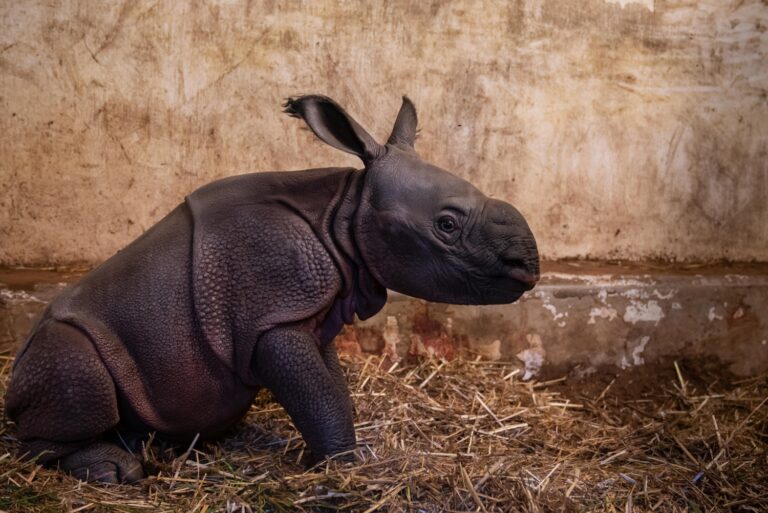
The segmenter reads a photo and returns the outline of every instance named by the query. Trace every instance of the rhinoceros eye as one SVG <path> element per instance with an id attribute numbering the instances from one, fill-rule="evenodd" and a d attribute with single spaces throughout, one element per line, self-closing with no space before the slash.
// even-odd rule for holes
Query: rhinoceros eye
<path id="1" fill-rule="evenodd" d="M 445 215 L 439 218 L 437 224 L 438 228 L 445 233 L 449 234 L 452 233 L 458 229 L 458 222 L 454 217 Z"/>

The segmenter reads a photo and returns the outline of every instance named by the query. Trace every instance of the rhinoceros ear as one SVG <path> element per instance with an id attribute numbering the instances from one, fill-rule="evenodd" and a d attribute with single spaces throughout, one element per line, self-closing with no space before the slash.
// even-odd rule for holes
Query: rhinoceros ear
<path id="1" fill-rule="evenodd" d="M 363 128 L 335 102 L 330 98 L 320 95 L 308 95 L 287 99 L 284 105 L 284 112 L 294 117 L 303 119 L 316 136 L 326 143 L 338 149 L 358 156 L 367 164 L 383 153 L 383 147 L 376 142 L 367 131 Z"/>
<path id="2" fill-rule="evenodd" d="M 394 125 L 392 132 L 387 142 L 389 144 L 406 146 L 412 149 L 416 138 L 418 121 L 415 106 L 407 96 L 403 96 L 402 100 L 402 104 Z"/>

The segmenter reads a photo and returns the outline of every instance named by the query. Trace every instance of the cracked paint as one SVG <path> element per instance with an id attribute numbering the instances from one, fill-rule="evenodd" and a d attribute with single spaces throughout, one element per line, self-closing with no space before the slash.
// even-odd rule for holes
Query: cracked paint
<path id="1" fill-rule="evenodd" d="M 629 305 L 627 306 L 623 317 L 624 321 L 635 325 L 638 322 L 653 322 L 657 325 L 665 316 L 664 312 L 656 300 L 651 300 L 645 303 L 640 301 L 631 300 Z"/>
<path id="2" fill-rule="evenodd" d="M 650 336 L 642 336 L 635 341 L 635 344 L 630 353 L 631 359 L 631 363 L 628 359 L 626 354 L 622 356 L 622 359 L 619 366 L 624 369 L 628 368 L 628 367 L 641 365 L 645 363 L 645 361 L 642 355 L 646 348 L 646 347 L 650 340 Z"/>
<path id="3" fill-rule="evenodd" d="M 397 347 L 401 340 L 399 325 L 396 317 L 391 315 L 387 315 L 385 324 L 382 335 L 384 342 L 384 346 L 382 350 L 382 356 L 389 357 L 391 361 L 396 362 L 401 359 L 397 352 Z"/>
<path id="4" fill-rule="evenodd" d="M 595 307 L 590 310 L 588 324 L 595 324 L 595 319 L 598 318 L 608 319 L 609 322 L 614 320 L 617 318 L 618 312 L 614 308 L 610 307 Z"/>
<path id="5" fill-rule="evenodd" d="M 651 275 L 644 275 L 637 277 L 630 277 L 607 275 L 574 274 L 559 272 L 550 272 L 546 274 L 554 280 L 587 285 L 603 288 L 604 287 L 645 287 L 656 284 L 656 280 Z"/>
<path id="6" fill-rule="evenodd" d="M 721 320 L 725 319 L 724 318 L 723 316 L 716 313 L 716 308 L 717 307 L 713 306 L 709 309 L 707 317 L 710 322 Z"/>
<path id="7" fill-rule="evenodd" d="M 550 303 L 544 303 L 542 306 L 550 312 L 553 316 L 553 320 L 556 321 L 559 327 L 564 327 L 566 323 L 566 320 L 561 320 L 568 316 L 568 312 L 558 312 L 556 307 Z"/>
<path id="8" fill-rule="evenodd" d="M 534 333 L 526 335 L 529 346 L 529 348 L 518 353 L 516 357 L 524 363 L 525 371 L 522 380 L 526 381 L 531 379 L 539 374 L 544 363 L 546 354 L 540 335 Z"/>
<path id="9" fill-rule="evenodd" d="M 670 290 L 665 294 L 664 294 L 660 292 L 656 289 L 655 288 L 652 294 L 652 295 L 659 299 L 663 300 L 667 300 L 670 299 L 675 296 L 675 295 L 677 291 L 674 289 Z"/>
<path id="10" fill-rule="evenodd" d="M 0 289 L 0 298 L 8 301 L 19 302 L 27 302 L 42 303 L 46 303 L 46 302 L 29 293 L 25 291 L 15 291 L 7 289 Z"/>
<path id="11" fill-rule="evenodd" d="M 622 297 L 633 299 L 644 299 L 649 296 L 648 292 L 640 289 L 633 288 L 625 291 L 621 293 Z"/>

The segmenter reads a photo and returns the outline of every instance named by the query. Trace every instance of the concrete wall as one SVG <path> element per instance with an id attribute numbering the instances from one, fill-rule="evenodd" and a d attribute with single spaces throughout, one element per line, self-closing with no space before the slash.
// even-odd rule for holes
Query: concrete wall
<path id="1" fill-rule="evenodd" d="M 381 140 L 388 133 L 402 93 L 408 93 L 420 108 L 422 135 L 417 145 L 423 155 L 469 179 L 490 194 L 512 201 L 528 216 L 545 257 L 768 260 L 768 7 L 764 1 L 541 0 L 509 1 L 269 2 L 46 1 L 19 0 L 0 4 L 0 264 L 91 264 L 103 259 L 141 233 L 197 186 L 217 178 L 248 171 L 356 164 L 350 157 L 324 147 L 279 110 L 282 98 L 298 93 L 321 92 L 335 97 Z"/>
<path id="2" fill-rule="evenodd" d="M 758 375 L 768 370 L 768 264 L 740 264 L 711 267 L 697 265 L 687 269 L 678 266 L 606 265 L 593 263 L 573 262 L 550 264 L 536 288 L 514 305 L 464 306 L 429 303 L 392 292 L 382 313 L 345 327 L 335 341 L 340 351 L 353 355 L 376 354 L 387 356 L 390 363 L 415 356 L 453 357 L 459 354 L 518 364 L 520 377 L 544 379 L 569 373 L 582 376 L 600 370 L 615 371 L 645 364 L 670 365 L 672 361 L 706 361 L 736 375 Z M 28 334 L 36 315 L 67 285 L 79 278 L 79 273 L 0 269 L 0 355 L 15 351 Z"/>

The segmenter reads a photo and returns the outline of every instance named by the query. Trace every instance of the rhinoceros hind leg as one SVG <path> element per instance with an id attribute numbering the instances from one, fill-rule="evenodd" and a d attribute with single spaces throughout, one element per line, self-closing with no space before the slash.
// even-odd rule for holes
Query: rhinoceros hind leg
<path id="1" fill-rule="evenodd" d="M 143 478 L 145 474 L 141 463 L 133 456 L 116 445 L 108 442 L 97 440 L 86 442 L 60 442 L 41 439 L 33 439 L 22 443 L 19 453 L 26 459 L 35 459 L 39 463 L 49 466 L 55 466 L 57 462 L 60 469 L 71 474 L 79 480 L 92 482 L 96 481 L 106 483 L 131 483 Z"/>
<path id="2" fill-rule="evenodd" d="M 57 464 L 82 479 L 110 482 L 130 482 L 142 477 L 143 471 L 138 461 L 116 445 L 103 441 L 102 437 L 119 423 L 119 416 L 116 387 L 89 337 L 75 326 L 50 319 L 40 325 L 25 349 L 18 356 L 6 397 L 6 414 L 17 423 L 17 434 L 22 443 L 19 453 L 42 464 L 53 466 Z"/>
<path id="3" fill-rule="evenodd" d="M 145 477 L 145 473 L 139 461 L 130 454 L 113 444 L 102 442 L 97 442 L 90 445 L 58 460 L 60 468 L 70 473 L 75 477 L 84 481 L 97 481 L 107 483 L 132 483 Z"/>

